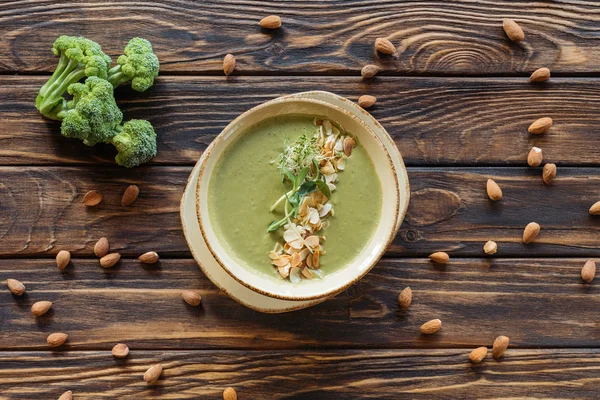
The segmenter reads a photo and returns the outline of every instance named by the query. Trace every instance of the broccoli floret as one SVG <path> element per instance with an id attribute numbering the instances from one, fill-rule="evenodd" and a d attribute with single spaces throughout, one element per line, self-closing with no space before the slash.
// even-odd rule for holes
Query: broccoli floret
<path id="1" fill-rule="evenodd" d="M 36 107 L 43 115 L 49 118 L 57 119 L 57 111 L 52 109 L 58 106 L 61 106 L 64 101 L 63 97 L 69 86 L 81 80 L 82 78 L 96 76 L 105 79 L 111 63 L 110 57 L 103 53 L 100 45 L 83 37 L 60 36 L 54 43 L 52 51 L 55 55 L 60 56 L 58 64 L 53 74 L 47 82 L 42 86 L 36 99 Z"/>
<path id="2" fill-rule="evenodd" d="M 66 137 L 82 139 L 85 145 L 92 146 L 101 142 L 107 143 L 117 134 L 123 115 L 116 103 L 113 94 L 113 86 L 107 81 L 97 77 L 90 77 L 83 83 L 76 83 L 69 86 L 68 93 L 72 95 L 73 99 L 67 102 L 63 102 L 62 110 L 58 111 L 59 106 L 52 110 L 58 119 L 62 119 L 61 133 Z"/>
<path id="3" fill-rule="evenodd" d="M 147 162 L 153 158 L 157 154 L 156 134 L 152 126 L 148 121 L 142 120 L 130 120 L 124 124 L 119 134 L 112 138 L 112 142 L 118 152 L 115 158 L 117 164 L 129 168 L 134 167 Z"/>
<path id="4" fill-rule="evenodd" d="M 111 68 L 108 72 L 108 80 L 115 88 L 121 84 L 130 81 L 133 89 L 139 92 L 142 92 L 148 89 L 153 85 L 154 79 L 158 74 L 159 70 L 159 62 L 157 57 L 153 52 L 151 43 L 145 39 L 136 37 L 130 40 L 125 49 L 123 55 L 119 56 L 116 67 Z"/>

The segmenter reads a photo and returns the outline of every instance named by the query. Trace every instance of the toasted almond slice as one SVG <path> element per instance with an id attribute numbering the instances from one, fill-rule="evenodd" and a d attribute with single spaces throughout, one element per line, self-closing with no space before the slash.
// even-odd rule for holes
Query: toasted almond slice
<path id="1" fill-rule="evenodd" d="M 312 263 L 314 268 L 318 269 L 320 264 L 320 253 L 319 251 L 315 251 L 312 256 Z"/>
<path id="2" fill-rule="evenodd" d="M 327 120 L 323 120 L 323 122 L 322 124 L 325 130 L 325 134 L 329 137 L 332 133 L 333 127 L 331 121 Z"/>
<path id="3" fill-rule="evenodd" d="M 286 265 L 279 267 L 278 266 L 278 271 L 280 274 L 284 279 L 288 277 L 289 276 L 291 267 L 290 264 L 286 264 Z"/>
<path id="4" fill-rule="evenodd" d="M 283 248 L 284 252 L 288 254 L 291 254 L 291 246 L 287 243 L 286 242 Z"/>
<path id="5" fill-rule="evenodd" d="M 308 279 L 312 279 L 314 276 L 313 272 L 307 267 L 306 267 L 302 269 L 302 275 L 306 278 Z"/>
<path id="6" fill-rule="evenodd" d="M 276 260 L 281 257 L 280 256 L 280 255 L 273 251 L 272 251 L 270 253 L 269 251 L 269 256 L 272 260 Z"/>
<path id="7" fill-rule="evenodd" d="M 331 203 L 328 202 L 320 209 L 318 214 L 319 216 L 320 217 L 324 217 L 331 211 L 332 207 Z"/>
<path id="8" fill-rule="evenodd" d="M 325 177 L 326 183 L 334 183 L 338 180 L 338 176 L 335 172 L 331 174 L 325 174 Z"/>
<path id="9" fill-rule="evenodd" d="M 301 263 L 302 261 L 300 256 L 299 253 L 294 253 L 291 258 L 290 261 L 292 268 L 294 267 L 298 267 Z"/>
<path id="10" fill-rule="evenodd" d="M 310 253 L 309 249 L 305 248 L 298 253 L 300 257 L 301 260 L 304 261 Z"/>
<path id="11" fill-rule="evenodd" d="M 289 275 L 291 283 L 299 283 L 301 280 L 301 269 L 297 267 L 292 267 L 290 271 L 290 275 Z"/>
<path id="12" fill-rule="evenodd" d="M 284 233 L 283 236 L 284 240 L 288 243 L 299 239 L 300 237 L 297 232 L 291 229 L 287 229 Z"/>
<path id="13" fill-rule="evenodd" d="M 309 214 L 308 212 L 309 222 L 312 224 L 316 224 L 319 220 L 319 210 L 318 212 L 316 208 L 309 208 Z"/>
<path id="14" fill-rule="evenodd" d="M 288 255 L 284 255 L 277 259 L 273 260 L 272 259 L 272 264 L 278 267 L 281 267 L 289 263 L 290 263 L 291 257 Z"/>
<path id="15" fill-rule="evenodd" d="M 341 158 L 336 161 L 336 167 L 339 171 L 343 171 L 345 168 L 346 160 L 345 158 Z"/>
<path id="16" fill-rule="evenodd" d="M 298 216 L 301 218 L 303 218 L 308 215 L 309 209 L 310 208 L 306 203 L 306 201 L 302 201 L 304 202 L 299 206 L 298 211 Z"/>
<path id="17" fill-rule="evenodd" d="M 326 175 L 335 173 L 335 170 L 331 162 L 330 161 L 326 161 L 326 162 L 320 169 L 321 172 Z"/>
<path id="18" fill-rule="evenodd" d="M 308 268 L 314 268 L 313 259 L 312 254 L 309 254 L 306 259 L 306 264 Z"/>
<path id="19" fill-rule="evenodd" d="M 317 236 L 313 235 L 309 236 L 305 239 L 306 244 L 312 248 L 319 246 L 319 239 Z"/>
<path id="20" fill-rule="evenodd" d="M 303 246 L 304 248 L 304 244 L 301 238 L 298 239 L 288 243 L 292 249 L 296 249 L 298 250 L 302 249 Z"/>
<path id="21" fill-rule="evenodd" d="M 334 151 L 337 152 L 342 152 L 343 150 L 343 138 L 341 137 L 337 139 L 334 147 Z"/>

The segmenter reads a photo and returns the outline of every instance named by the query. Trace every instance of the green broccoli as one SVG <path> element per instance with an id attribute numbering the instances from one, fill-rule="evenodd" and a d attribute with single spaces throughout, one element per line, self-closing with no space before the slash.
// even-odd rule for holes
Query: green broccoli
<path id="1" fill-rule="evenodd" d="M 61 36 L 54 42 L 52 51 L 56 55 L 60 57 L 57 67 L 50 79 L 42 86 L 36 99 L 36 107 L 43 115 L 49 118 L 56 119 L 58 111 L 53 109 L 63 103 L 64 99 L 63 97 L 69 86 L 85 77 L 97 76 L 103 79 L 107 77 L 107 73 L 111 63 L 110 57 L 103 53 L 100 45 L 92 41 L 82 37 Z"/>
<path id="2" fill-rule="evenodd" d="M 159 62 L 157 57 L 153 52 L 151 43 L 145 39 L 135 37 L 130 40 L 125 49 L 123 55 L 119 56 L 117 61 L 117 65 L 109 70 L 107 79 L 115 88 L 121 84 L 126 82 L 131 81 L 131 87 L 138 92 L 142 92 L 148 89 L 153 85 L 154 79 L 158 74 L 159 70 Z"/>
<path id="3" fill-rule="evenodd" d="M 123 125 L 119 134 L 113 137 L 111 142 L 116 148 L 118 153 L 115 159 L 117 164 L 130 168 L 147 162 L 155 156 L 157 151 L 156 140 L 156 135 L 152 126 L 148 121 L 142 120 L 130 120 Z"/>

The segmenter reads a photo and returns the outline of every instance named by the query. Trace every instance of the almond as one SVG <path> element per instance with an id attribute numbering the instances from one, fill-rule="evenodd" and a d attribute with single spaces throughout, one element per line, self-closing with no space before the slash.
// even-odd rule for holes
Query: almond
<path id="1" fill-rule="evenodd" d="M 151 384 L 157 381 L 162 373 L 163 369 L 162 365 L 161 364 L 157 364 L 152 366 L 144 373 L 143 378 L 148 384 Z"/>
<path id="2" fill-rule="evenodd" d="M 492 353 L 494 359 L 497 359 L 503 356 L 509 344 L 509 338 L 506 336 L 498 336 L 495 340 L 493 344 Z"/>
<path id="3" fill-rule="evenodd" d="M 70 261 L 71 256 L 70 252 L 65 250 L 60 250 L 56 257 L 56 263 L 59 270 L 64 270 L 62 269 L 66 268 Z"/>
<path id="4" fill-rule="evenodd" d="M 383 38 L 377 38 L 375 41 L 375 50 L 383 54 L 390 55 L 396 52 L 396 48 L 395 47 L 390 40 Z"/>
<path id="5" fill-rule="evenodd" d="M 94 254 L 98 257 L 104 257 L 107 253 L 108 255 L 109 247 L 109 243 L 107 238 L 105 237 L 101 237 L 97 242 L 94 247 Z"/>
<path id="6" fill-rule="evenodd" d="M 584 265 L 581 271 L 581 278 L 587 283 L 589 283 L 593 281 L 595 277 L 596 271 L 596 265 L 595 261 L 590 259 Z"/>
<path id="7" fill-rule="evenodd" d="M 346 156 L 349 157 L 352 155 L 353 148 L 355 147 L 356 143 L 354 139 L 350 137 L 346 137 L 343 141 L 343 151 Z"/>
<path id="8" fill-rule="evenodd" d="M 503 194 L 501 189 L 497 183 L 493 180 L 488 178 L 487 183 L 487 193 L 489 198 L 494 201 L 497 201 L 501 199 Z"/>
<path id="9" fill-rule="evenodd" d="M 71 400 L 73 399 L 72 390 L 71 392 L 70 390 L 65 392 L 57 399 L 60 400 Z"/>
<path id="10" fill-rule="evenodd" d="M 483 346 L 484 347 L 479 347 L 471 351 L 470 355 L 469 356 L 469 360 L 474 363 L 480 363 L 486 356 L 488 351 L 487 347 Z"/>
<path id="11" fill-rule="evenodd" d="M 234 70 L 236 65 L 236 61 L 235 57 L 231 54 L 228 54 L 224 57 L 223 62 L 223 70 L 226 76 L 230 75 Z"/>
<path id="12" fill-rule="evenodd" d="M 120 261 L 121 255 L 118 253 L 111 253 L 104 256 L 100 259 L 100 265 L 104 268 L 108 268 L 112 267 Z"/>
<path id="13" fill-rule="evenodd" d="M 524 38 L 524 33 L 522 29 L 514 20 L 505 18 L 503 21 L 503 27 L 506 34 L 510 40 L 517 43 L 521 42 Z"/>
<path id="14" fill-rule="evenodd" d="M 15 279 L 9 279 L 11 278 L 7 279 L 7 285 L 12 294 L 16 296 L 22 296 L 24 293 L 26 289 L 24 285 L 19 281 Z"/>
<path id="15" fill-rule="evenodd" d="M 182 292 L 182 297 L 186 303 L 190 305 L 195 307 L 200 305 L 201 301 L 201 295 L 196 292 L 187 290 Z"/>
<path id="16" fill-rule="evenodd" d="M 229 387 L 225 389 L 223 393 L 223 399 L 226 400 L 237 400 L 237 394 L 235 390 L 231 387 Z"/>
<path id="17" fill-rule="evenodd" d="M 410 287 L 407 287 L 401 291 L 398 297 L 398 303 L 401 309 L 408 309 L 412 301 L 412 291 Z"/>
<path id="18" fill-rule="evenodd" d="M 491 255 L 496 253 L 497 251 L 497 246 L 496 242 L 490 240 L 484 244 L 483 249 L 485 253 Z"/>
<path id="19" fill-rule="evenodd" d="M 376 97 L 369 95 L 363 95 L 359 97 L 358 102 L 359 106 L 366 108 L 372 107 L 376 102 L 377 101 Z"/>
<path id="20" fill-rule="evenodd" d="M 527 160 L 529 166 L 534 167 L 541 165 L 543 158 L 542 150 L 540 148 L 536 147 L 532 147 L 528 155 Z"/>
<path id="21" fill-rule="evenodd" d="M 550 77 L 551 74 L 549 69 L 544 67 L 538 69 L 531 74 L 530 78 L 530 82 L 540 82 L 547 81 Z"/>
<path id="22" fill-rule="evenodd" d="M 447 253 L 443 252 L 437 252 L 430 254 L 429 257 L 433 262 L 437 263 L 444 264 L 448 262 L 450 257 Z"/>
<path id="23" fill-rule="evenodd" d="M 122 197 L 122 198 L 121 202 L 122 206 L 128 206 L 132 204 L 138 198 L 139 192 L 139 187 L 136 185 L 131 185 L 126 188 L 126 189 Z"/>
<path id="24" fill-rule="evenodd" d="M 434 319 L 427 322 L 422 325 L 419 330 L 423 334 L 429 335 L 437 332 L 441 329 L 442 325 L 442 321 L 438 319 Z"/>
<path id="25" fill-rule="evenodd" d="M 552 163 L 546 163 L 543 168 L 542 179 L 543 177 L 543 182 L 546 184 L 550 184 L 555 177 L 557 172 L 557 169 L 556 164 Z"/>
<path id="26" fill-rule="evenodd" d="M 530 243 L 537 237 L 541 230 L 540 225 L 535 222 L 530 222 L 525 228 L 523 234 L 523 243 Z"/>
<path id="27" fill-rule="evenodd" d="M 58 347 L 64 344 L 68 337 L 69 336 L 65 333 L 51 333 L 47 338 L 47 344 L 51 347 Z"/>
<path id="28" fill-rule="evenodd" d="M 536 134 L 537 135 L 545 133 L 552 127 L 553 123 L 553 122 L 552 118 L 548 117 L 544 117 L 538 119 L 531 124 L 528 128 L 528 132 L 532 134 Z"/>
<path id="29" fill-rule="evenodd" d="M 269 29 L 275 29 L 279 28 L 282 24 L 281 18 L 279 16 L 273 15 L 269 15 L 271 16 L 264 17 L 259 23 L 259 24 L 262 28 Z"/>
<path id="30" fill-rule="evenodd" d="M 112 355 L 116 358 L 123 358 L 127 357 L 129 353 L 129 349 L 127 345 L 122 343 L 120 343 L 115 345 L 112 349 Z"/>
<path id="31" fill-rule="evenodd" d="M 361 74 L 363 78 L 368 79 L 374 77 L 377 73 L 381 71 L 381 68 L 377 66 L 372 64 L 368 64 L 363 67 L 361 71 Z"/>
<path id="32" fill-rule="evenodd" d="M 592 215 L 600 215 L 600 201 L 599 201 L 595 203 L 590 207 L 589 212 Z"/>
<path id="33" fill-rule="evenodd" d="M 89 207 L 98 205 L 102 200 L 102 193 L 97 190 L 89 190 L 84 196 L 83 201 L 83 205 Z"/>
<path id="34" fill-rule="evenodd" d="M 38 301 L 31 306 L 31 313 L 35 316 L 41 316 L 47 313 L 50 309 L 52 305 L 52 302 L 48 301 Z"/>
<path id="35" fill-rule="evenodd" d="M 159 255 L 155 252 L 151 251 L 143 254 L 138 257 L 138 260 L 146 264 L 151 264 L 156 263 L 159 259 Z"/>

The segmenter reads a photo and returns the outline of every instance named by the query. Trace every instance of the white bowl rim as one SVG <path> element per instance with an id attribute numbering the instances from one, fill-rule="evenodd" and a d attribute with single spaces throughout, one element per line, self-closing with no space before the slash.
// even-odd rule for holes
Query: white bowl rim
<path id="1" fill-rule="evenodd" d="M 300 301 L 313 300 L 326 297 L 330 297 L 341 292 L 364 277 L 378 262 L 394 239 L 396 231 L 395 222 L 385 232 L 382 238 L 385 243 L 372 259 L 368 266 L 360 271 L 358 275 L 349 275 L 352 279 L 342 280 L 338 284 L 311 295 L 292 295 L 264 288 L 240 278 L 223 260 L 214 247 L 207 235 L 206 228 L 202 221 L 203 215 L 200 210 L 200 189 L 205 167 L 213 149 L 223 138 L 229 130 L 249 115 L 268 107 L 282 103 L 305 103 L 316 104 L 326 108 L 330 108 L 351 118 L 363 128 L 376 143 L 386 158 L 387 164 L 391 172 L 395 188 L 394 192 L 395 204 L 393 208 L 394 217 L 389 220 L 396 221 L 399 213 L 400 195 L 400 187 L 396 170 L 389 153 L 375 132 L 353 113 L 325 101 L 306 98 L 291 98 L 287 96 L 282 96 L 260 104 L 241 114 L 233 120 L 217 135 L 204 152 L 207 156 L 203 158 L 200 168 L 196 192 L 196 200 L 197 214 L 200 230 L 210 252 L 221 267 L 238 282 L 254 291 L 267 296 L 284 300 Z M 242 271 L 246 271 L 254 278 L 272 283 L 269 277 L 262 278 L 259 274 L 247 271 L 244 267 L 238 266 Z M 224 248 L 225 258 L 232 258 Z M 383 212 L 380 218 L 380 224 L 383 219 Z M 222 245 L 217 238 L 218 247 Z M 369 244 L 374 239 L 370 238 Z M 351 261 L 355 262 L 357 258 Z"/>

